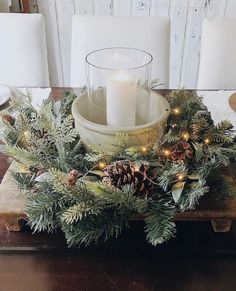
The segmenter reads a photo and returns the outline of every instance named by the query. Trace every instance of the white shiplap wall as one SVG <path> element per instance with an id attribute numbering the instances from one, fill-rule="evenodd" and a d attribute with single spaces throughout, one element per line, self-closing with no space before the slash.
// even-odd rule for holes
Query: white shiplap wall
<path id="1" fill-rule="evenodd" d="M 171 19 L 171 57 L 170 80 L 170 88 L 184 87 L 189 88 L 195 88 L 198 73 L 201 33 L 201 25 L 204 17 L 231 16 L 236 16 L 236 0 L 37 0 L 39 12 L 45 16 L 47 38 L 51 81 L 52 86 L 70 86 L 70 60 L 71 26 L 72 14 L 105 15 L 112 15 L 133 16 L 131 15 L 145 16 L 149 15 L 154 16 L 169 16 Z"/>
<path id="2" fill-rule="evenodd" d="M 9 12 L 9 8 L 11 5 L 11 1 L 7 0 L 0 0 L 0 14 L 2 12 L 7 13 L 5 12 Z"/>

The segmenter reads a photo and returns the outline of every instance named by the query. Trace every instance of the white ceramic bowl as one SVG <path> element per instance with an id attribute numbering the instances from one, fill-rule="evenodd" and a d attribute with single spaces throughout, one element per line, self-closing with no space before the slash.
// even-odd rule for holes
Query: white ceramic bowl
<path id="1" fill-rule="evenodd" d="M 97 114 L 96 119 L 98 123 L 92 122 L 89 117 L 88 102 L 88 96 L 85 92 L 75 99 L 72 105 L 72 113 L 75 122 L 75 126 L 78 130 L 82 141 L 87 147 L 90 144 L 104 144 L 111 143 L 118 133 L 119 134 L 123 133 L 128 135 L 128 146 L 134 146 L 145 145 L 153 143 L 158 140 L 161 136 L 163 132 L 163 128 L 169 115 L 169 104 L 165 98 L 158 93 L 152 92 L 150 97 L 150 105 L 149 120 L 151 121 L 145 124 L 132 127 L 120 127 L 120 128 L 104 125 L 105 115 L 105 109 L 97 110 Z"/>

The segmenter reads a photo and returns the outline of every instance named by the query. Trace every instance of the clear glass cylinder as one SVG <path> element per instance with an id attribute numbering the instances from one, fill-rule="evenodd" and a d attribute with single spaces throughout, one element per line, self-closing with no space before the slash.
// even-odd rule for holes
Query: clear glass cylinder
<path id="1" fill-rule="evenodd" d="M 148 122 L 150 95 L 151 88 L 150 87 L 151 65 L 153 58 L 151 54 L 141 50 L 130 48 L 117 47 L 101 49 L 92 52 L 86 56 L 86 65 L 88 96 L 88 103 L 89 117 L 90 121 L 115 127 L 132 127 L 144 124 Z"/>

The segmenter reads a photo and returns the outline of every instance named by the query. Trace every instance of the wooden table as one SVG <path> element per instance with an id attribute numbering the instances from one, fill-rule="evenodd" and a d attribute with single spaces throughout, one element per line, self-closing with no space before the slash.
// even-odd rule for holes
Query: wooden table
<path id="1" fill-rule="evenodd" d="M 176 213 L 176 221 L 211 221 L 213 228 L 215 232 L 226 232 L 230 230 L 231 224 L 233 220 L 236 220 L 236 199 L 227 199 L 223 201 L 215 201 L 209 200 L 202 198 L 200 203 L 196 210 L 190 212 Z M 4 221 L 7 228 L 12 231 L 19 231 L 23 228 L 24 221 L 28 218 L 22 209 L 17 211 L 9 209 L 8 211 L 1 211 L 1 204 L 0 207 L 0 216 Z M 0 154 L 0 182 L 9 167 L 8 158 L 2 154 Z M 62 88 L 53 88 L 50 97 L 55 100 L 59 100 L 64 91 L 68 90 L 76 92 L 76 89 Z M 236 180 L 234 175 L 230 175 L 231 182 L 236 190 Z M 167 94 L 170 91 L 166 90 L 158 90 L 159 93 L 163 95 Z M 234 168 L 229 171 L 229 173 L 236 173 L 236 167 L 234 164 Z M 143 217 L 134 217 L 133 220 L 139 220 L 143 219 Z"/>

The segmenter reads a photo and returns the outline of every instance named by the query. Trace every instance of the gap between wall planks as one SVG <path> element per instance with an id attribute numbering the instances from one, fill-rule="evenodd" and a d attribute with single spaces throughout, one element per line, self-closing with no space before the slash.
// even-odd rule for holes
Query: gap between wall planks
<path id="1" fill-rule="evenodd" d="M 177 88 L 183 87 L 188 88 L 195 88 L 196 86 L 200 53 L 201 29 L 202 20 L 206 17 L 236 16 L 236 0 L 37 0 L 39 13 L 43 14 L 45 18 L 48 47 L 49 65 L 52 86 L 70 86 L 70 60 L 71 38 L 71 20 L 73 14 L 98 15 L 125 16 L 169 16 L 171 19 L 171 45 L 170 68 L 170 88 Z"/>

